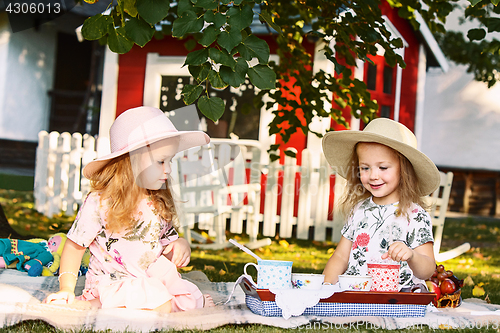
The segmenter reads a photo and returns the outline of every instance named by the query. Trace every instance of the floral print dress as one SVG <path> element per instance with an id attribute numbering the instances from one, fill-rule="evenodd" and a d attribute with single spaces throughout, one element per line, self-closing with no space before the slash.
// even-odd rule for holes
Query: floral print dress
<path id="1" fill-rule="evenodd" d="M 396 216 L 398 209 L 398 203 L 386 205 L 379 205 L 374 202 L 372 196 L 359 203 L 343 228 L 341 232 L 343 236 L 352 242 L 348 266 L 345 275 L 368 275 L 367 263 L 374 261 L 380 263 L 382 254 L 386 253 L 393 241 L 402 241 L 409 247 L 413 249 L 428 242 L 433 242 L 431 217 L 420 205 L 413 204 L 408 219 L 404 215 Z M 400 286 L 411 286 L 418 283 L 423 283 L 423 281 L 415 277 L 411 269 L 406 261 L 402 261 L 400 271 Z"/>
<path id="2" fill-rule="evenodd" d="M 79 299 L 86 300 L 99 299 L 103 308 L 123 307 L 141 309 L 153 309 L 173 299 L 173 311 L 180 311 L 203 306 L 202 294 L 196 286 L 190 282 L 181 279 L 174 264 L 161 254 L 165 246 L 178 239 L 178 235 L 173 226 L 158 215 L 150 198 L 143 199 L 139 204 L 135 218 L 137 219 L 135 228 L 120 233 L 110 232 L 105 229 L 107 212 L 106 204 L 101 202 L 98 193 L 90 193 L 85 200 L 68 234 L 68 238 L 82 247 L 88 247 L 91 254 L 84 291 Z"/>

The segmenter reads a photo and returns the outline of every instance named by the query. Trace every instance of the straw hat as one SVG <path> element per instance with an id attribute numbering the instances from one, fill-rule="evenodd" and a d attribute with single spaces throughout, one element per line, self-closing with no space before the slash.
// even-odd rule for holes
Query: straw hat
<path id="1" fill-rule="evenodd" d="M 201 131 L 178 131 L 166 115 L 161 110 L 151 107 L 142 106 L 125 111 L 116 118 L 110 129 L 110 139 L 111 153 L 105 156 L 96 159 L 86 165 L 83 170 L 83 175 L 87 178 L 89 178 L 103 167 L 112 159 L 130 152 L 134 150 L 167 138 L 179 137 L 179 141 L 178 152 L 197 146 L 208 144 L 210 140 L 209 136 L 205 133 Z"/>
<path id="2" fill-rule="evenodd" d="M 440 175 L 438 170 L 434 163 L 424 154 L 417 149 L 417 141 L 415 135 L 405 126 L 395 121 L 385 118 L 378 118 L 373 120 L 365 127 L 363 131 L 353 131 L 349 130 L 328 132 L 323 138 L 322 143 L 323 151 L 328 162 L 339 175 L 345 178 L 347 174 L 351 169 L 349 164 L 351 156 L 355 146 L 359 142 L 373 142 L 382 144 L 394 149 L 404 155 L 412 164 L 418 179 L 421 196 L 430 195 L 434 190 L 438 188 L 440 181 Z"/>

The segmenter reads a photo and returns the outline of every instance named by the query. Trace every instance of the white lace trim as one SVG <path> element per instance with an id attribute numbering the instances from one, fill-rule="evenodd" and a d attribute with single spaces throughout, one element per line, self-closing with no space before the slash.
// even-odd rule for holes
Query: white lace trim
<path id="1" fill-rule="evenodd" d="M 275 294 L 275 300 L 276 304 L 282 311 L 283 318 L 288 319 L 292 316 L 299 316 L 304 312 L 306 308 L 313 307 L 318 303 L 320 299 L 324 299 L 330 297 L 336 292 L 341 292 L 337 285 L 323 285 L 321 289 L 317 290 L 299 289 L 279 289 L 271 288 L 269 292 Z"/>

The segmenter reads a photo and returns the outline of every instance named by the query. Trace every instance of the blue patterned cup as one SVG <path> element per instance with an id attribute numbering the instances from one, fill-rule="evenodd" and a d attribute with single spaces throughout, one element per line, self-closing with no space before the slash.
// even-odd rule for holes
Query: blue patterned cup
<path id="1" fill-rule="evenodd" d="M 247 270 L 248 265 L 253 266 L 257 269 L 257 288 L 262 289 L 268 289 L 272 288 L 283 289 L 288 289 L 292 288 L 291 279 L 291 274 L 293 262 L 291 261 L 267 260 L 259 260 L 257 265 L 253 263 L 247 263 L 244 267 L 244 273 L 248 275 Z"/>

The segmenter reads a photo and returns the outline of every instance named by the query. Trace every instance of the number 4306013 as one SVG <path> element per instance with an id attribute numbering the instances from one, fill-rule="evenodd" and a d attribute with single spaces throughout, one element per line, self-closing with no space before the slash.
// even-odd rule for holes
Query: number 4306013
<path id="1" fill-rule="evenodd" d="M 56 2 L 57 3 L 29 3 L 16 2 L 12 3 L 8 3 L 7 7 L 5 11 L 10 14 L 44 14 L 42 13 L 51 14 L 59 14 L 61 11 L 61 4 Z"/>

